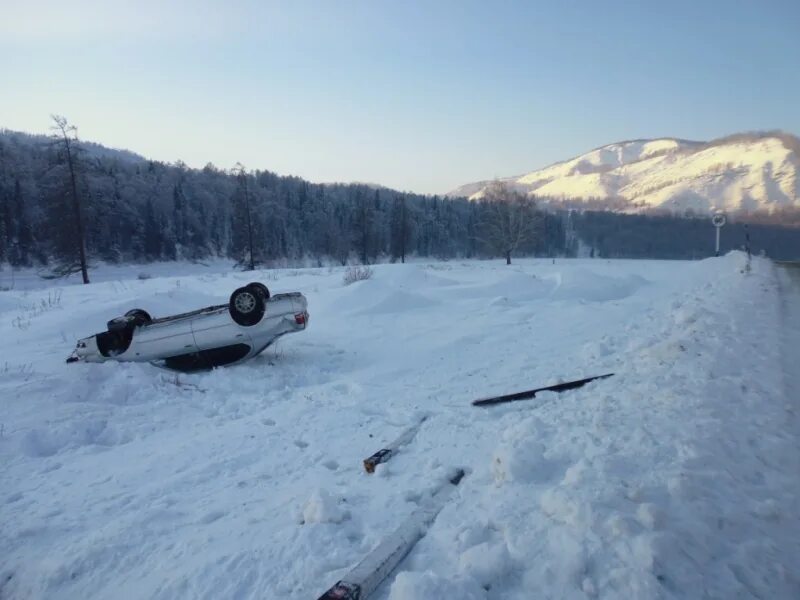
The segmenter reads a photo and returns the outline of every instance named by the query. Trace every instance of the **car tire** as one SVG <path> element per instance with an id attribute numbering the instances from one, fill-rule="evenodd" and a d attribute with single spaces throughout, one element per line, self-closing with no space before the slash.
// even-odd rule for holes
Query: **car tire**
<path id="1" fill-rule="evenodd" d="M 266 285 L 262 283 L 258 282 L 253 282 L 244 287 L 256 289 L 263 296 L 265 303 L 270 297 L 270 292 Z"/>
<path id="2" fill-rule="evenodd" d="M 152 322 L 152 317 L 143 309 L 136 308 L 126 312 L 124 316 L 132 319 L 133 324 L 137 327 L 139 326 L 148 324 Z"/>
<path id="3" fill-rule="evenodd" d="M 230 298 L 229 305 L 229 311 L 232 318 L 237 324 L 244 326 L 251 326 L 257 324 L 264 315 L 266 302 L 261 292 L 250 286 L 235 289 Z"/>
<path id="4" fill-rule="evenodd" d="M 117 317 L 107 322 L 107 327 L 108 331 L 113 332 L 120 332 L 124 331 L 129 327 L 130 323 L 130 319 L 125 316 L 121 317 Z"/>

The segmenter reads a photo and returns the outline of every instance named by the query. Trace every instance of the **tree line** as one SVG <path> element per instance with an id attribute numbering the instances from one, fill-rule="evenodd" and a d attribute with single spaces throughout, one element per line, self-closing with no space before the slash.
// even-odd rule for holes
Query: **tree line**
<path id="1" fill-rule="evenodd" d="M 512 255 L 695 258 L 708 255 L 709 228 L 705 219 L 620 215 L 609 212 L 541 210 L 535 200 L 497 183 L 481 201 L 409 193 L 361 184 L 312 184 L 302 179 L 237 165 L 225 170 L 211 164 L 193 170 L 181 162 L 167 164 L 80 140 L 75 129 L 62 117 L 53 117 L 53 135 L 47 137 L 0 130 L 0 263 L 39 267 L 56 276 L 80 271 L 86 282 L 92 262 L 144 262 L 168 260 L 200 260 L 211 257 L 231 257 L 244 268 L 285 264 L 370 263 L 381 261 L 404 261 L 409 255 L 439 259 L 502 256 L 510 263 Z M 767 253 L 795 252 L 796 230 L 790 230 Z"/>
<path id="2" fill-rule="evenodd" d="M 0 261 L 22 266 L 47 266 L 54 275 L 86 271 L 91 261 L 132 262 L 171 260 L 199 260 L 210 257 L 230 257 L 246 268 L 290 262 L 321 265 L 333 261 L 340 264 L 403 260 L 409 255 L 442 258 L 506 255 L 506 242 L 497 238 L 504 233 L 489 231 L 496 220 L 524 209 L 537 218 L 512 242 L 514 252 L 559 254 L 564 251 L 560 217 L 537 212 L 534 199 L 515 200 L 500 208 L 481 203 L 404 192 L 360 184 L 312 184 L 300 178 L 259 170 L 247 170 L 241 163 L 226 171 L 211 164 L 193 170 L 181 162 L 166 164 L 78 140 L 77 131 L 62 117 L 54 117 L 53 135 L 46 137 L 7 131 L 0 133 Z"/>
<path id="3" fill-rule="evenodd" d="M 576 256 L 603 258 L 646 258 L 695 260 L 713 256 L 715 251 L 715 231 L 708 217 L 695 215 L 635 214 L 621 214 L 599 211 L 570 211 L 566 224 L 569 239 L 569 254 Z M 750 250 L 753 254 L 766 256 L 779 260 L 800 260 L 800 228 L 767 224 L 759 221 L 744 220 L 740 217 L 735 220 L 729 219 L 721 231 L 720 252 L 724 254 L 732 250 Z"/>

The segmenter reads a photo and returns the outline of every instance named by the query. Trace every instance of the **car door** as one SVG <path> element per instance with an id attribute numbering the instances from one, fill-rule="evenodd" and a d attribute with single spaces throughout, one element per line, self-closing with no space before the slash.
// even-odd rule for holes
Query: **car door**
<path id="1" fill-rule="evenodd" d="M 197 351 L 190 318 L 181 318 L 161 323 L 155 323 L 137 328 L 134 332 L 132 342 L 124 356 L 140 360 L 155 360 L 167 357 L 192 353 Z"/>
<path id="2" fill-rule="evenodd" d="M 199 315 L 192 320 L 192 330 L 197 348 L 201 353 L 237 345 L 247 345 L 248 352 L 252 345 L 252 341 L 246 327 L 240 326 L 233 321 L 226 309 L 212 313 Z"/>

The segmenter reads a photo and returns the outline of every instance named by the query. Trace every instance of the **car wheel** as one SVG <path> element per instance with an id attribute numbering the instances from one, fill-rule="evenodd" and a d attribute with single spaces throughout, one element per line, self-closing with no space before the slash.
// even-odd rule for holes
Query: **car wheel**
<path id="1" fill-rule="evenodd" d="M 261 294 L 265 301 L 270 298 L 270 292 L 266 285 L 262 283 L 258 282 L 253 282 L 244 287 L 256 289 Z"/>
<path id="2" fill-rule="evenodd" d="M 119 332 L 123 331 L 129 327 L 130 319 L 126 316 L 121 317 L 117 317 L 107 322 L 107 327 L 108 331 L 113 332 Z"/>
<path id="3" fill-rule="evenodd" d="M 152 317 L 145 310 L 136 308 L 131 310 L 127 311 L 124 316 L 130 318 L 135 326 L 139 326 L 148 324 L 152 322 Z"/>
<path id="4" fill-rule="evenodd" d="M 240 325 L 248 326 L 254 325 L 260 321 L 264 314 L 265 308 L 265 300 L 260 292 L 250 286 L 235 289 L 230 298 L 229 305 L 229 309 L 232 319 Z"/>

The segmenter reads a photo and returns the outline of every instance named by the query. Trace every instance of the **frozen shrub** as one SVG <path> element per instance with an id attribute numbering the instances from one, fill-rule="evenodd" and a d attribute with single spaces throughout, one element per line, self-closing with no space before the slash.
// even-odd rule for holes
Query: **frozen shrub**
<path id="1" fill-rule="evenodd" d="M 373 270 L 367 266 L 351 266 L 346 269 L 343 278 L 344 285 L 349 285 L 355 282 L 370 279 L 373 274 Z"/>

